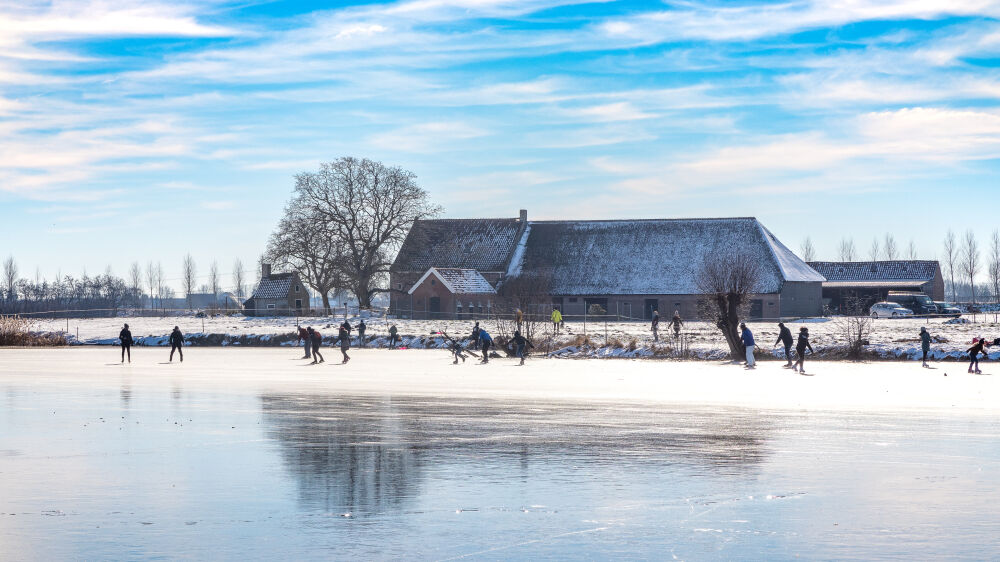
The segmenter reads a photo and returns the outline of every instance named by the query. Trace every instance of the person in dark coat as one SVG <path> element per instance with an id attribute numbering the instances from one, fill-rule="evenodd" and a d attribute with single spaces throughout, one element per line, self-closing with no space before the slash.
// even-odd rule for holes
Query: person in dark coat
<path id="1" fill-rule="evenodd" d="M 325 362 L 320 350 L 322 343 L 322 334 L 311 327 L 307 327 L 307 331 L 310 337 L 312 344 L 313 364 Z"/>
<path id="2" fill-rule="evenodd" d="M 675 310 L 674 314 L 671 321 L 671 326 L 672 326 L 675 338 L 679 338 L 680 333 L 683 323 L 678 310 Z"/>
<path id="3" fill-rule="evenodd" d="M 660 320 L 658 311 L 653 311 L 651 326 L 651 330 L 653 334 L 654 341 L 658 341 L 658 328 Z"/>
<path id="4" fill-rule="evenodd" d="M 974 345 L 967 350 L 970 358 L 970 365 L 968 371 L 970 373 L 981 374 L 979 367 L 979 353 L 986 355 L 985 346 L 986 342 L 984 338 L 981 337 L 974 341 Z"/>
<path id="5" fill-rule="evenodd" d="M 804 367 L 805 350 L 808 349 L 810 353 L 814 353 L 808 338 L 809 337 L 808 328 L 801 326 L 796 346 L 797 360 L 794 369 L 802 374 L 805 374 Z"/>
<path id="6" fill-rule="evenodd" d="M 366 347 L 365 334 L 367 326 L 363 319 L 362 319 L 358 325 L 357 328 L 359 340 L 359 347 Z"/>
<path id="7" fill-rule="evenodd" d="M 746 355 L 746 369 L 755 369 L 755 359 L 754 355 L 755 341 L 753 334 L 745 324 L 746 323 L 740 323 L 741 333 L 741 340 L 744 346 Z"/>
<path id="8" fill-rule="evenodd" d="M 484 329 L 478 329 L 478 337 L 481 344 L 482 356 L 481 363 L 488 363 L 489 359 L 489 349 L 493 342 L 493 340 L 489 333 Z M 478 321 L 477 323 L 477 329 L 478 327 Z"/>
<path id="9" fill-rule="evenodd" d="M 398 330 L 394 323 L 389 329 L 389 343 L 390 349 L 394 349 L 396 345 L 399 341 Z"/>
<path id="10" fill-rule="evenodd" d="M 520 357 L 520 361 L 519 365 L 524 365 L 525 357 L 525 352 L 527 348 L 534 348 L 533 344 L 522 335 L 519 331 L 515 331 L 512 339 L 515 349 L 516 357 Z"/>
<path id="11" fill-rule="evenodd" d="M 122 363 L 125 363 L 127 353 L 128 361 L 130 364 L 130 349 L 134 342 L 133 341 L 132 335 L 129 329 L 129 325 L 126 323 L 120 332 L 119 336 L 122 352 Z"/>
<path id="12" fill-rule="evenodd" d="M 178 326 L 175 326 L 169 337 L 169 341 L 171 345 L 170 358 L 171 363 L 174 352 L 177 351 L 181 362 L 183 362 L 183 354 L 182 349 L 184 341 L 184 337 Z"/>
<path id="13" fill-rule="evenodd" d="M 472 331 L 471 338 L 474 342 L 478 344 L 480 339 L 480 333 L 481 329 L 478 321 L 476 321 L 474 327 Z"/>
<path id="14" fill-rule="evenodd" d="M 345 364 L 351 359 L 347 353 L 350 348 L 350 333 L 343 324 L 338 331 L 337 342 L 339 342 L 341 351 L 343 356 L 342 364 Z"/>
<path id="15" fill-rule="evenodd" d="M 919 336 L 920 335 L 922 354 L 922 367 L 928 367 L 927 361 L 927 357 L 930 349 L 931 338 L 929 333 L 926 329 L 926 327 L 921 327 Z"/>
<path id="16" fill-rule="evenodd" d="M 793 337 L 789 329 L 784 324 L 779 322 L 779 336 L 773 347 L 777 346 L 778 343 L 783 344 L 787 362 L 785 367 L 792 367 L 793 363 L 791 357 L 791 350 L 793 343 Z"/>
<path id="17" fill-rule="evenodd" d="M 345 319 L 345 320 L 341 326 L 342 327 L 347 331 L 348 335 L 350 335 L 353 330 L 353 329 L 351 325 L 347 319 Z"/>
<path id="18" fill-rule="evenodd" d="M 311 346 L 312 342 L 311 337 L 308 331 L 299 325 L 298 330 L 298 340 L 304 342 L 304 349 L 305 353 L 303 357 L 305 359 L 311 358 Z"/>

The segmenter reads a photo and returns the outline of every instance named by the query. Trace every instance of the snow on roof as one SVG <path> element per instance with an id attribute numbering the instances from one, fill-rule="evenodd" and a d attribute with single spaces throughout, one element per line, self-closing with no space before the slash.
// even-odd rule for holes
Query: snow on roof
<path id="1" fill-rule="evenodd" d="M 763 236 L 770 246 L 776 261 L 785 281 L 798 282 L 820 282 L 827 281 L 825 277 L 796 255 L 783 244 L 765 227 L 757 221 Z"/>
<path id="2" fill-rule="evenodd" d="M 479 271 L 506 271 L 511 254 L 518 241 L 521 224 L 520 219 L 434 219 L 415 221 L 400 250 L 392 267 L 392 271 L 424 271 L 432 267 L 445 268 L 472 269 Z"/>
<path id="3" fill-rule="evenodd" d="M 413 293 L 430 275 L 435 275 L 452 294 L 496 294 L 495 288 L 477 271 L 472 269 L 446 268 L 431 268 L 409 289 L 409 294 Z"/>
<path id="4" fill-rule="evenodd" d="M 762 265 L 763 275 L 761 292 L 770 293 L 780 291 L 785 281 L 821 282 L 825 280 L 783 245 L 754 218 L 720 218 L 716 219 L 668 219 L 601 221 L 532 221 L 524 252 L 519 264 L 511 264 L 512 269 L 544 272 L 551 277 L 551 293 L 562 295 L 643 294 L 699 294 L 695 280 L 700 266 L 708 256 L 721 258 L 737 249 L 752 252 Z"/>
<path id="5" fill-rule="evenodd" d="M 293 273 L 283 273 L 281 274 L 273 274 L 267 277 L 261 279 L 251 298 L 256 299 L 276 299 L 287 298 L 290 291 L 293 277 Z"/>
<path id="6" fill-rule="evenodd" d="M 912 281 L 929 282 L 935 278 L 939 269 L 939 262 L 930 260 L 894 260 L 892 261 L 843 262 L 810 262 L 809 265 L 824 276 L 829 282 L 847 282 Z"/>

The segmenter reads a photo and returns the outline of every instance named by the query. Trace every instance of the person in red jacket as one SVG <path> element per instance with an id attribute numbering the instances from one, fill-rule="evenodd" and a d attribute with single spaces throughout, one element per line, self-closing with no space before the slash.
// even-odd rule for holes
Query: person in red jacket
<path id="1" fill-rule="evenodd" d="M 311 327 L 307 327 L 307 332 L 309 333 L 312 345 L 313 364 L 325 362 L 320 350 L 322 342 L 322 335 Z"/>
<path id="2" fill-rule="evenodd" d="M 306 359 L 311 358 L 311 343 L 312 345 L 311 337 L 309 333 L 306 329 L 299 326 L 298 329 L 298 341 L 304 342 L 304 347 L 305 353 L 303 358 Z"/>

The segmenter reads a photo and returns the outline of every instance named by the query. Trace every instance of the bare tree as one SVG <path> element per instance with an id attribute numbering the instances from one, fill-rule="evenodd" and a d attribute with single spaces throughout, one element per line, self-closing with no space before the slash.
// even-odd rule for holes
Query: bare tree
<path id="1" fill-rule="evenodd" d="M 189 311 L 192 307 L 192 303 L 191 296 L 195 289 L 196 275 L 196 265 L 193 258 L 190 254 L 187 254 L 183 260 L 182 269 L 182 288 L 185 294 L 187 304 Z"/>
<path id="2" fill-rule="evenodd" d="M 879 242 L 877 238 L 873 238 L 872 244 L 870 248 L 869 253 L 870 261 L 874 262 L 879 260 L 881 253 Z"/>
<path id="3" fill-rule="evenodd" d="M 978 242 L 972 230 L 967 230 L 963 239 L 963 246 L 961 250 L 960 265 L 960 269 L 970 283 L 971 297 L 971 303 L 976 304 L 976 298 L 975 277 L 978 273 L 980 267 Z"/>
<path id="4" fill-rule="evenodd" d="M 243 262 L 238 258 L 234 260 L 232 272 L 232 280 L 234 288 L 234 292 L 238 299 L 242 302 L 244 295 L 244 270 Z"/>
<path id="5" fill-rule="evenodd" d="M 853 239 L 847 238 L 843 238 L 840 243 L 838 251 L 840 261 L 847 262 L 856 261 L 857 253 Z"/>
<path id="6" fill-rule="evenodd" d="M 163 300 L 166 296 L 165 290 L 170 288 L 164 286 L 164 274 L 162 264 L 161 262 L 157 262 L 156 267 L 156 276 L 157 298 L 160 303 L 160 307 L 163 308 Z M 170 297 L 172 299 L 172 293 Z"/>
<path id="7" fill-rule="evenodd" d="M 884 247 L 884 254 L 887 260 L 895 260 L 898 258 L 897 247 L 896 242 L 892 234 L 887 232 L 885 236 L 883 247 Z"/>
<path id="8" fill-rule="evenodd" d="M 915 243 L 913 239 L 911 239 L 908 244 L 907 253 L 907 259 L 914 260 L 918 259 L 917 248 Z"/>
<path id="9" fill-rule="evenodd" d="M 958 254 L 956 234 L 949 228 L 944 241 L 944 255 L 946 270 L 950 279 L 950 283 L 952 291 L 952 300 L 957 302 L 957 290 L 955 282 L 955 277 L 956 263 L 958 259 Z"/>
<path id="10" fill-rule="evenodd" d="M 210 266 L 209 279 L 209 287 L 210 291 L 214 296 L 214 300 L 213 307 L 217 305 L 220 291 L 220 285 L 219 270 L 217 261 L 213 260 Z"/>
<path id="11" fill-rule="evenodd" d="M 801 247 L 802 257 L 803 261 L 810 262 L 815 261 L 815 249 L 810 237 L 807 236 L 803 241 Z"/>
<path id="12" fill-rule="evenodd" d="M 139 262 L 133 262 L 130 267 L 129 272 L 129 289 L 135 302 L 134 304 L 137 308 L 141 307 L 142 301 L 142 287 L 143 283 L 142 271 Z"/>
<path id="13" fill-rule="evenodd" d="M 157 283 L 156 268 L 152 261 L 148 261 L 145 272 L 145 280 L 149 290 L 150 304 L 151 309 L 155 307 L 153 300 L 156 293 Z"/>
<path id="14" fill-rule="evenodd" d="M 322 297 L 324 314 L 330 314 L 330 292 L 347 286 L 345 273 L 348 260 L 344 243 L 333 228 L 329 228 L 326 222 L 309 203 L 296 196 L 286 205 L 282 219 L 268 242 L 266 259 L 278 268 L 295 270 L 304 282 Z"/>
<path id="15" fill-rule="evenodd" d="M 759 290 L 762 274 L 758 260 L 748 252 L 737 250 L 723 254 L 714 252 L 708 253 L 699 268 L 696 277 L 696 283 L 700 293 L 706 297 L 699 304 L 699 311 L 706 321 L 710 321 L 722 331 L 734 360 L 739 360 L 744 354 L 739 328 L 740 319 L 748 314 L 750 306 L 750 297 Z"/>
<path id="16" fill-rule="evenodd" d="M 990 259 L 988 268 L 991 287 L 993 291 L 994 298 L 994 302 L 1000 302 L 1000 230 L 995 229 L 992 233 L 990 249 Z"/>
<path id="17" fill-rule="evenodd" d="M 842 315 L 836 320 L 836 324 L 847 343 L 847 354 L 849 359 L 858 360 L 862 358 L 864 346 L 868 344 L 873 328 L 873 322 L 866 309 L 866 303 L 856 297 L 849 297 L 844 299 L 842 307 Z"/>
<path id="18" fill-rule="evenodd" d="M 16 289 L 18 278 L 18 265 L 11 254 L 3 263 L 2 281 L 7 301 L 13 301 L 17 300 L 17 294 Z"/>
<path id="19" fill-rule="evenodd" d="M 325 224 L 342 244 L 346 256 L 343 273 L 361 308 L 370 308 L 373 294 L 389 290 L 378 286 L 386 281 L 392 258 L 414 221 L 437 215 L 441 209 L 430 203 L 427 192 L 416 184 L 414 174 L 398 167 L 390 167 L 372 160 L 343 157 L 332 162 L 321 164 L 319 172 L 298 174 L 296 178 L 295 197 L 314 208 Z"/>

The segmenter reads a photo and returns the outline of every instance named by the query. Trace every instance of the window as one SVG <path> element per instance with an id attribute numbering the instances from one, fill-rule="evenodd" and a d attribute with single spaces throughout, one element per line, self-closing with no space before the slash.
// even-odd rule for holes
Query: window
<path id="1" fill-rule="evenodd" d="M 456 312 L 457 314 L 461 314 L 462 312 L 462 305 L 461 301 L 456 300 Z"/>
<path id="2" fill-rule="evenodd" d="M 266 307 L 266 309 L 271 310 L 275 309 L 275 305 L 273 304 L 267 304 Z"/>
<path id="3" fill-rule="evenodd" d="M 477 304 L 478 313 L 481 314 L 483 313 L 483 308 L 482 303 L 480 300 Z"/>
<path id="4" fill-rule="evenodd" d="M 575 303 L 577 302 L 577 298 L 575 297 L 570 297 L 568 302 Z"/>
<path id="5" fill-rule="evenodd" d="M 295 302 L 295 306 L 297 309 L 301 309 L 302 307 L 302 300 L 300 299 L 296 299 Z"/>
<path id="6" fill-rule="evenodd" d="M 435 279 L 431 279 L 431 285 L 434 286 L 436 285 L 436 281 Z"/>
<path id="7" fill-rule="evenodd" d="M 401 283 L 397 283 L 396 286 L 397 286 L 397 290 L 402 291 L 403 289 L 403 284 Z"/>
<path id="8" fill-rule="evenodd" d="M 295 285 L 294 291 L 296 292 L 294 293 L 299 293 L 300 291 L 300 287 L 299 285 Z"/>

